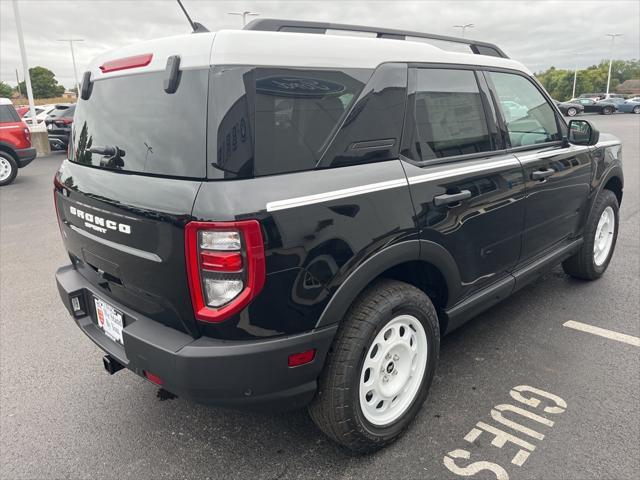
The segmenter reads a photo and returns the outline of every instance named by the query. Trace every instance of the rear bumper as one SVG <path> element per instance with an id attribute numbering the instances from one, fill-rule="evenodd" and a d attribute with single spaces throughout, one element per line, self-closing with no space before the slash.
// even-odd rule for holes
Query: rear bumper
<path id="1" fill-rule="evenodd" d="M 335 334 L 337 325 L 297 335 L 257 341 L 226 341 L 203 337 L 197 339 L 147 318 L 111 300 L 103 291 L 99 291 L 70 265 L 60 268 L 56 273 L 56 280 L 61 299 L 83 332 L 101 348 L 123 365 L 141 376 L 147 371 L 161 378 L 165 389 L 177 395 L 198 402 L 223 406 L 269 410 L 289 410 L 303 407 L 313 398 L 326 355 Z M 123 346 L 113 341 L 104 334 L 95 321 L 94 295 L 107 301 L 124 314 Z M 287 361 L 290 354 L 304 351 L 316 348 L 316 357 L 311 363 L 293 368 L 288 367 Z M 85 312 L 79 316 L 73 316 L 70 297 L 81 295 Z"/>
<path id="2" fill-rule="evenodd" d="M 51 132 L 48 136 L 49 143 L 51 148 L 58 149 L 63 149 L 67 147 L 69 139 L 69 133 L 55 134 L 51 134 Z"/>
<path id="3" fill-rule="evenodd" d="M 18 168 L 22 168 L 29 164 L 36 157 L 37 153 L 35 148 L 31 147 L 32 148 L 19 149 L 15 150 L 17 156 L 18 164 Z"/>

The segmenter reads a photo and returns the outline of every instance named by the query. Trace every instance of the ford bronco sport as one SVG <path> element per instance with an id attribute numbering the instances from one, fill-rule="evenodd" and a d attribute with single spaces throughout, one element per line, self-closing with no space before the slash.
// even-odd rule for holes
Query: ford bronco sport
<path id="1" fill-rule="evenodd" d="M 96 60 L 84 75 L 68 156 L 55 176 L 54 195 L 61 232 L 71 262 L 55 273 L 61 298 L 81 330 L 105 352 L 104 366 L 112 374 L 124 367 L 184 398 L 224 406 L 273 409 L 307 408 L 317 425 L 332 439 L 357 452 L 373 451 L 398 437 L 420 409 L 434 376 L 441 337 L 559 264 L 573 277 L 593 281 L 604 273 L 614 252 L 623 187 L 620 141 L 600 133 L 585 119 L 566 122 L 548 95 L 523 65 L 508 58 L 496 45 L 422 33 L 309 22 L 255 20 L 243 30 L 206 32 L 146 42 L 107 53 Z M 434 40 L 467 44 L 470 53 L 448 51 L 427 43 Z M 517 102 L 520 114 L 507 116 L 501 101 Z M 331 34 L 336 30 L 363 31 L 372 38 Z"/>

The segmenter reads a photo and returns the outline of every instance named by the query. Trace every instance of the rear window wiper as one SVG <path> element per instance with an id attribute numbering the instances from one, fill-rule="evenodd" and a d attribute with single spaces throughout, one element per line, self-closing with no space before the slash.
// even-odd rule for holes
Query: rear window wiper
<path id="1" fill-rule="evenodd" d="M 124 167 L 124 160 L 121 158 L 125 156 L 125 151 L 116 146 L 104 145 L 106 146 L 93 146 L 88 149 L 92 154 L 104 155 L 100 162 L 100 166 L 102 167 L 119 169 Z"/>

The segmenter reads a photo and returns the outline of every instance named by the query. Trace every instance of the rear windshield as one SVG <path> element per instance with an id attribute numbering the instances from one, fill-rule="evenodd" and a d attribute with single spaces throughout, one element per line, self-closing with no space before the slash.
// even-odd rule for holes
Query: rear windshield
<path id="1" fill-rule="evenodd" d="M 79 100 L 75 114 L 73 132 L 73 150 L 69 160 L 97 167 L 150 174 L 194 178 L 204 178 L 206 174 L 206 124 L 209 69 L 185 70 L 181 72 L 179 85 L 175 93 L 169 94 L 164 91 L 163 82 L 166 76 L 164 71 L 111 78 L 94 81 L 89 100 Z"/>
<path id="2" fill-rule="evenodd" d="M 246 67 L 214 67 L 210 80 L 209 147 L 209 178 L 258 176 L 313 169 L 316 165 L 371 75 L 371 70 L 361 69 L 309 69 Z"/>

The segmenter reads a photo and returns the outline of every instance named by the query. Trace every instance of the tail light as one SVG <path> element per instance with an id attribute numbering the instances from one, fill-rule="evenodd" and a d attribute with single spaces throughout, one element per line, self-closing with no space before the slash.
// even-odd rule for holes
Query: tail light
<path id="1" fill-rule="evenodd" d="M 26 141 L 30 146 L 31 142 L 31 138 L 30 131 L 25 125 L 24 130 L 24 136 Z"/>
<path id="2" fill-rule="evenodd" d="M 58 126 L 69 125 L 73 123 L 73 118 L 71 117 L 67 117 L 69 118 L 62 118 L 53 122 Z"/>
<path id="3" fill-rule="evenodd" d="M 254 220 L 231 222 L 189 222 L 185 228 L 185 246 L 187 273 L 192 302 L 196 319 L 206 322 L 220 322 L 239 312 L 255 298 L 264 286 L 265 278 L 265 261 L 263 240 L 259 222 Z"/>

